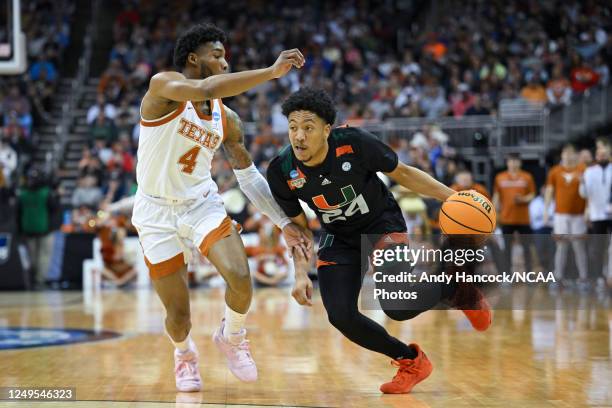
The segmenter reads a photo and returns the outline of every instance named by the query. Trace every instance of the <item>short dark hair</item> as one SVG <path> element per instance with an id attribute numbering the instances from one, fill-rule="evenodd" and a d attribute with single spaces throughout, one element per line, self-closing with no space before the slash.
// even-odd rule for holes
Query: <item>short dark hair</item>
<path id="1" fill-rule="evenodd" d="M 198 47 L 208 42 L 214 42 L 219 41 L 223 43 L 226 41 L 226 36 L 223 31 L 213 24 L 209 23 L 202 23 L 194 26 L 185 31 L 178 39 L 175 46 L 173 60 L 174 64 L 177 68 L 182 69 L 185 67 L 189 53 L 195 52 Z"/>
<path id="2" fill-rule="evenodd" d="M 576 151 L 577 150 L 575 145 L 571 143 L 565 143 L 562 147 L 561 151 L 566 151 L 564 150 L 570 149 L 574 151 Z"/>
<path id="3" fill-rule="evenodd" d="M 290 113 L 301 110 L 313 112 L 328 124 L 333 125 L 335 120 L 336 114 L 333 101 L 327 92 L 321 89 L 316 89 L 308 87 L 304 87 L 289 96 L 282 105 L 282 113 L 288 117 Z"/>
<path id="4" fill-rule="evenodd" d="M 510 153 L 506 155 L 506 160 L 521 160 L 520 154 L 518 153 Z"/>

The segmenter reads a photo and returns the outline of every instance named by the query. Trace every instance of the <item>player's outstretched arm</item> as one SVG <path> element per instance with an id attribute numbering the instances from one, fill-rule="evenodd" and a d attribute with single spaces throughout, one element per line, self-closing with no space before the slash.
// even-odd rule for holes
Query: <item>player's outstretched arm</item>
<path id="1" fill-rule="evenodd" d="M 398 162 L 397 167 L 391 172 L 386 174 L 400 185 L 416 193 L 426 196 L 432 197 L 442 201 L 446 200 L 449 196 L 455 193 L 455 191 L 451 189 L 428 174 L 417 168 Z"/>
<path id="2" fill-rule="evenodd" d="M 193 101 L 200 101 L 230 97 L 240 94 L 267 81 L 281 77 L 288 73 L 292 67 L 301 68 L 304 63 L 304 57 L 298 49 L 284 50 L 273 65 L 267 68 L 224 74 L 214 75 L 201 80 L 188 79 L 182 74 L 178 72 L 161 72 L 152 77 L 149 87 L 149 95 L 178 102 Z"/>
<path id="3" fill-rule="evenodd" d="M 224 149 L 229 162 L 233 169 L 240 187 L 249 200 L 276 225 L 281 229 L 286 242 L 289 247 L 290 254 L 295 250 L 299 251 L 307 258 L 313 242 L 292 222 L 273 198 L 270 188 L 266 180 L 253 163 L 251 157 L 244 144 L 244 131 L 242 122 L 237 114 L 230 109 L 226 108 L 227 125 L 225 131 Z"/>

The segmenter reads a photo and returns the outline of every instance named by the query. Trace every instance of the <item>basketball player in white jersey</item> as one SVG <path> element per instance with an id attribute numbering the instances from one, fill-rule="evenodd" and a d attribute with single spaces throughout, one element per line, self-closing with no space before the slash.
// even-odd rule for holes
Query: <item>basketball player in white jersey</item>
<path id="1" fill-rule="evenodd" d="M 141 125 L 138 152 L 137 177 L 138 187 L 132 219 L 137 229 L 154 287 L 166 309 L 165 329 L 174 346 L 176 387 L 180 391 L 199 391 L 203 387 L 198 366 L 198 352 L 189 334 L 191 328 L 189 299 L 185 264 L 191 255 L 185 243 L 191 242 L 216 267 L 227 283 L 225 315 L 213 336 L 214 342 L 227 357 L 229 370 L 240 379 L 248 382 L 257 380 L 257 368 L 251 356 L 244 326 L 252 295 L 251 279 L 243 243 L 226 213 L 216 185 L 211 176 L 211 162 L 215 153 L 222 145 L 233 168 L 240 187 L 247 197 L 282 230 L 290 250 L 307 251 L 311 244 L 300 228 L 290 221 L 275 202 L 265 179 L 256 169 L 245 147 L 242 123 L 236 114 L 224 106 L 220 98 L 234 96 L 267 81 L 284 76 L 293 67 L 300 68 L 304 63 L 304 56 L 296 49 L 282 52 L 275 63 L 268 68 L 228 74 L 224 48 L 225 34 L 210 23 L 189 28 L 177 41 L 174 53 L 174 63 L 183 72 L 162 72 L 153 76 L 141 105 Z"/>

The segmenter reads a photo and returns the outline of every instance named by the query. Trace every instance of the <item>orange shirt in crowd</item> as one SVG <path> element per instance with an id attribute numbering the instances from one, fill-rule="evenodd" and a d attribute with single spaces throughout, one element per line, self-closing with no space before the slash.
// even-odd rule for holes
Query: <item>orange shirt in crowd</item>
<path id="1" fill-rule="evenodd" d="M 471 187 L 465 188 L 461 187 L 460 185 L 455 183 L 449 187 L 455 191 L 474 190 L 483 195 L 490 200 L 491 198 L 490 194 L 485 186 L 479 183 L 473 183 Z"/>
<path id="2" fill-rule="evenodd" d="M 584 213 L 586 202 L 579 194 L 580 179 L 585 169 L 584 164 L 580 164 L 575 167 L 570 169 L 560 165 L 556 165 L 550 171 L 547 178 L 546 185 L 554 187 L 555 201 L 555 212 L 561 214 L 579 215 Z"/>
<path id="3" fill-rule="evenodd" d="M 525 99 L 531 102 L 536 103 L 546 103 L 547 99 L 546 91 L 544 87 L 540 85 L 533 86 L 525 86 L 521 91 L 521 96 Z"/>
<path id="4" fill-rule="evenodd" d="M 536 192 L 535 183 L 532 175 L 525 171 L 520 171 L 515 175 L 511 175 L 507 170 L 498 174 L 495 179 L 494 187 L 494 191 L 499 194 L 501 210 L 500 219 L 500 224 L 513 225 L 529 225 L 530 221 L 529 212 L 529 203 L 519 203 L 515 201 L 516 197 L 530 194 Z"/>

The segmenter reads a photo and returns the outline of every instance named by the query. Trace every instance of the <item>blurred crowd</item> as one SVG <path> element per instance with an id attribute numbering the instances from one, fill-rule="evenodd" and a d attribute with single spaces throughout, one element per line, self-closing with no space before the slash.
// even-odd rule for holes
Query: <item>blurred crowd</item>
<path id="1" fill-rule="evenodd" d="M 49 117 L 52 107 L 53 95 L 58 83 L 59 71 L 63 57 L 63 52 L 70 43 L 70 21 L 74 8 L 74 2 L 69 0 L 56 1 L 40 0 L 32 0 L 22 4 L 22 29 L 27 37 L 27 47 L 28 69 L 26 73 L 16 76 L 0 76 L 0 144 L 0 188 L 15 187 L 29 166 L 36 141 L 33 135 L 33 126 L 43 125 Z"/>
<path id="2" fill-rule="evenodd" d="M 98 101 L 87 113 L 91 140 L 79 166 L 87 176 L 96 175 L 96 180 L 81 178 L 79 185 L 90 189 L 92 182 L 103 190 L 90 193 L 92 199 L 110 200 L 132 190 L 134 159 L 138 136 L 139 103 L 151 76 L 156 72 L 172 69 L 172 52 L 177 36 L 194 22 L 211 21 L 227 31 L 226 53 L 232 71 L 238 71 L 271 64 L 282 49 L 300 47 L 308 59 L 304 68 L 226 102 L 246 122 L 253 122 L 247 142 L 257 165 L 264 171 L 268 161 L 285 142 L 287 124 L 279 105 L 287 95 L 302 85 L 322 87 L 333 95 L 338 107 L 338 122 L 357 126 L 391 117 L 426 117 L 434 120 L 442 116 L 487 115 L 496 113 L 500 100 L 516 98 L 532 103 L 552 106 L 565 104 L 594 86 L 608 85 L 612 54 L 612 28 L 609 18 L 612 8 L 606 1 L 574 2 L 545 1 L 513 2 L 464 1 L 456 13 L 441 12 L 434 29 L 426 29 L 415 16 L 419 3 L 340 2 L 286 4 L 281 8 L 274 2 L 240 1 L 223 4 L 214 2 L 188 1 L 170 5 L 156 0 L 128 0 L 115 19 L 113 44 L 108 65 L 100 80 Z M 434 125 L 395 143 L 403 159 L 449 181 L 455 165 L 452 161 L 453 149 L 447 146 L 448 137 Z M 232 173 L 228 163 L 217 159 L 214 171 L 222 192 L 234 186 Z M 116 189 L 107 180 L 121 180 Z"/>
<path id="3" fill-rule="evenodd" d="M 265 173 L 268 162 L 286 142 L 287 123 L 279 105 L 289 94 L 304 85 L 324 88 L 336 99 L 338 122 L 358 126 L 396 117 L 426 117 L 433 123 L 407 137 L 389 140 L 403 162 L 416 166 L 455 188 L 487 188 L 474 184 L 465 159 L 457 156 L 446 134 L 434 122 L 442 116 L 496 115 L 501 100 L 512 99 L 550 109 L 564 105 L 594 87 L 608 85 L 612 60 L 612 6 L 606 1 L 465 1 L 456 11 L 442 10 L 422 22 L 418 14 L 419 2 L 351 2 L 285 3 L 253 1 L 226 2 L 189 0 L 172 4 L 155 0 L 127 0 L 115 20 L 109 62 L 100 79 L 96 103 L 88 109 L 89 141 L 78 164 L 79 176 L 71 201 L 72 211 L 65 223 L 66 231 L 97 230 L 90 220 L 135 192 L 135 161 L 139 132 L 139 104 L 153 73 L 172 69 L 172 53 L 177 36 L 195 22 L 211 21 L 227 32 L 226 53 L 232 72 L 272 64 L 281 50 L 299 46 L 307 58 L 304 68 L 225 102 L 252 126 L 247 126 L 247 146 L 260 170 Z M 33 39 L 29 52 L 34 61 L 28 74 L 0 89 L 2 104 L 11 103 L 12 108 L 4 108 L 4 126 L 24 136 L 12 137 L 9 149 L 18 150 L 14 140 L 27 140 L 36 111 L 47 112 L 58 74 L 58 61 L 69 37 L 70 4 L 36 1 L 30 23 L 25 25 Z M 213 162 L 213 173 L 230 212 L 248 231 L 260 236 L 249 252 L 253 257 L 275 255 L 255 269 L 265 272 L 266 262 L 278 263 L 279 239 L 238 189 L 229 163 L 219 154 Z M 437 205 L 393 186 L 412 232 L 425 234 L 436 230 Z M 12 168 L 15 155 L 4 153 L 6 136 L 0 149 L 0 167 Z M 578 156 L 586 164 L 594 154 L 588 150 Z"/>
<path id="4" fill-rule="evenodd" d="M 425 30 L 412 16 L 411 3 L 402 11 L 374 2 L 327 2 L 319 4 L 285 5 L 279 10 L 276 3 L 238 1 L 218 7 L 211 3 L 188 1 L 170 6 L 158 1 L 126 1 L 115 22 L 114 41 L 107 68 L 100 79 L 97 102 L 87 112 L 87 121 L 90 125 L 90 141 L 79 164 L 81 175 L 72 199 L 75 225 L 87 227 L 90 215 L 135 192 L 134 166 L 138 137 L 139 104 L 151 76 L 156 72 L 173 69 L 171 57 L 176 37 L 195 21 L 211 21 L 227 31 L 226 53 L 232 71 L 239 71 L 271 64 L 282 49 L 301 47 L 307 58 L 305 68 L 225 102 L 246 122 L 256 123 L 247 134 L 247 145 L 259 169 L 265 173 L 269 161 L 286 142 L 287 123 L 279 107 L 284 98 L 304 84 L 323 88 L 332 94 L 337 104 L 339 122 L 357 126 L 394 117 L 425 117 L 434 120 L 443 116 L 495 115 L 501 99 L 515 99 L 553 109 L 594 87 L 608 84 L 612 49 L 610 5 L 603 1 L 581 2 L 463 2 L 460 13 L 443 13 L 433 30 Z M 390 140 L 403 162 L 420 168 L 448 185 L 486 187 L 474 184 L 465 160 L 457 156 L 442 129 L 432 123 L 409 137 Z M 213 172 L 231 215 L 245 226 L 245 231 L 262 235 L 261 215 L 247 201 L 238 189 L 229 163 L 219 154 L 213 163 Z M 437 203 L 417 197 L 395 186 L 395 191 L 412 233 L 428 233 L 436 230 Z M 257 244 L 248 250 L 251 255 L 260 253 L 263 246 Z M 277 253 L 279 247 L 275 245 L 263 253 Z"/>

